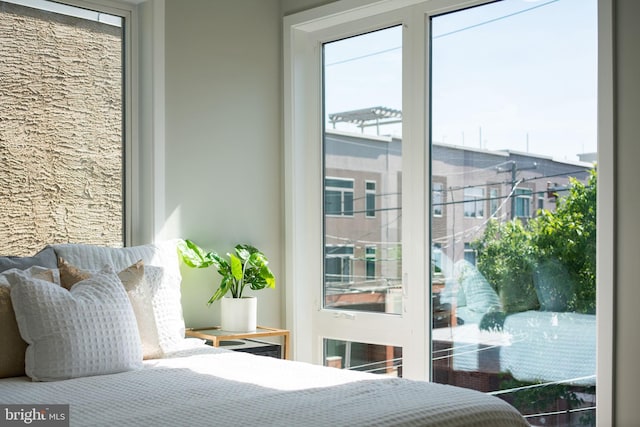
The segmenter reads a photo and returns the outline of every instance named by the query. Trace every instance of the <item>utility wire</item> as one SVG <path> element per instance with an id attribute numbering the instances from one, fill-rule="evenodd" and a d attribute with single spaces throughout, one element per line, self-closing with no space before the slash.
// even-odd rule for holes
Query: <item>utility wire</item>
<path id="1" fill-rule="evenodd" d="M 528 12 L 560 1 L 561 0 L 552 0 L 545 3 L 505 15 L 465 27 L 435 36 L 431 39 L 436 39 L 459 33 L 464 31 L 482 26 Z M 402 45 L 390 48 L 379 51 L 373 52 L 355 57 L 337 61 L 325 65 L 325 67 L 341 64 L 389 52 L 402 49 Z"/>

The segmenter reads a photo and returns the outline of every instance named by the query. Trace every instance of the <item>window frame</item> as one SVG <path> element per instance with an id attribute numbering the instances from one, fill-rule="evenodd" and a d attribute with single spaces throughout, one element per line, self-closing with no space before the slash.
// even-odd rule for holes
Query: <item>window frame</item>
<path id="1" fill-rule="evenodd" d="M 485 217 L 485 208 L 486 210 L 485 201 L 486 201 L 485 194 L 485 189 L 482 187 L 466 187 L 463 191 L 463 214 L 464 218 L 481 219 Z M 468 210 L 468 206 L 473 206 L 473 215 L 467 213 L 472 210 Z M 476 189 L 479 194 L 474 194 Z"/>
<path id="2" fill-rule="evenodd" d="M 316 212 L 320 211 L 320 199 L 308 196 L 314 194 L 317 177 L 321 176 L 318 165 L 308 165 L 308 157 L 319 157 L 320 121 L 320 76 L 318 46 L 315 41 L 319 33 L 332 32 L 332 37 L 349 36 L 348 32 L 339 33 L 331 29 L 402 8 L 429 4 L 430 10 L 441 13 L 490 2 L 487 0 L 406 0 L 402 2 L 362 0 L 341 0 L 283 17 L 283 32 L 284 166 L 284 186 L 285 242 L 286 324 L 294 333 L 293 355 L 298 360 L 310 360 L 314 345 L 312 337 L 304 335 L 311 329 L 311 320 L 306 316 L 308 304 L 315 296 L 306 289 L 296 285 L 310 277 L 321 277 L 318 266 L 305 262 L 309 245 L 320 247 L 319 242 L 308 238 L 310 233 L 322 234 Z M 615 244 L 614 210 L 616 195 L 615 187 L 614 40 L 613 32 L 614 12 L 614 0 L 598 0 L 598 192 L 597 209 L 598 213 L 597 286 L 597 363 L 598 381 L 597 394 L 598 408 L 596 416 L 599 424 L 614 425 L 614 396 L 615 374 L 614 366 L 615 330 L 614 324 Z M 424 113 L 425 100 L 414 100 L 402 115 L 406 121 L 427 117 Z M 424 93 L 426 70 L 416 64 L 412 80 L 414 93 Z M 425 15 L 418 12 L 410 25 L 424 25 Z M 409 52 L 422 55 L 418 46 Z M 418 131 L 415 136 L 425 136 L 426 130 Z M 422 33 L 422 41 L 427 40 L 427 33 Z"/>
<path id="3" fill-rule="evenodd" d="M 324 208 L 326 216 L 333 217 L 354 217 L 354 212 L 355 180 L 351 178 L 329 176 L 325 176 L 324 181 L 324 193 L 325 197 Z M 327 205 L 327 192 L 336 192 L 340 194 L 340 208 L 339 213 L 328 212 Z M 331 186 L 327 184 L 327 180 L 341 181 L 345 183 L 350 183 L 351 187 L 335 186 Z M 349 193 L 351 194 L 351 210 L 349 211 L 345 209 L 345 195 Z"/>
<path id="4" fill-rule="evenodd" d="M 531 218 L 532 216 L 533 190 L 529 188 L 523 187 L 517 187 L 514 192 L 514 204 L 515 208 L 514 217 L 521 218 Z"/>

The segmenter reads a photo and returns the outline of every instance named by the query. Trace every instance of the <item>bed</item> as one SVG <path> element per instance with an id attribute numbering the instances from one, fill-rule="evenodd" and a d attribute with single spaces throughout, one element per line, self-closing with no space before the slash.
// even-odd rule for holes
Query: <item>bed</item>
<path id="1" fill-rule="evenodd" d="M 179 301 L 180 277 L 174 241 L 131 248 L 106 248 L 82 245 L 60 245 L 49 247 L 31 259 L 0 259 L 0 290 L 8 291 L 20 339 L 24 340 L 22 351 L 15 336 L 10 336 L 11 314 L 0 301 L 0 323 L 6 344 L 1 355 L 0 405 L 68 404 L 70 426 L 290 425 L 319 426 L 528 426 L 516 410 L 501 399 L 463 388 L 325 367 L 232 351 L 205 345 L 202 340 L 184 338 L 184 322 Z M 22 358 L 9 364 L 9 357 Z"/>

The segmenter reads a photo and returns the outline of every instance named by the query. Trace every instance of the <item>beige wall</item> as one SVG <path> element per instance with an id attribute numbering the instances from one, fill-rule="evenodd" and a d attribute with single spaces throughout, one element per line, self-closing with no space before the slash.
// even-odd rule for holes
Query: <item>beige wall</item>
<path id="1" fill-rule="evenodd" d="M 329 2 L 318 0 L 244 0 L 240 1 L 166 0 L 166 71 L 167 219 L 173 233 L 194 239 L 208 248 L 224 250 L 237 241 L 248 241 L 264 249 L 271 259 L 278 276 L 282 277 L 284 247 L 282 216 L 282 119 L 281 16 Z M 617 8 L 615 25 L 616 49 L 616 87 L 617 179 L 616 230 L 617 304 L 615 311 L 617 327 L 615 409 L 619 426 L 638 425 L 637 392 L 640 377 L 638 358 L 640 342 L 636 327 L 640 322 L 640 289 L 636 265 L 640 235 L 636 216 L 640 209 L 637 162 L 640 157 L 640 59 L 640 27 L 636 24 L 640 15 L 640 3 L 635 0 L 614 0 Z M 204 303 L 212 288 L 206 288 L 206 282 L 214 275 L 213 271 L 185 271 L 185 319 L 190 326 L 208 323 L 217 316 L 217 307 L 205 308 Z M 278 291 L 261 291 L 259 322 L 283 325 L 283 286 L 280 282 Z"/>

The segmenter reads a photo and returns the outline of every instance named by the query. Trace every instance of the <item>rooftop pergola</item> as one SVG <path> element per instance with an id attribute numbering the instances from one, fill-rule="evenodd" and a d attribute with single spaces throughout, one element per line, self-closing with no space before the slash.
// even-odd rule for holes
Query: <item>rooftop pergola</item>
<path id="1" fill-rule="evenodd" d="M 377 106 L 379 107 L 374 107 L 337 113 L 329 114 L 329 120 L 335 129 L 337 123 L 349 123 L 354 124 L 360 128 L 362 133 L 364 133 L 364 128 L 369 127 L 376 126 L 377 135 L 380 135 L 380 126 L 389 124 L 400 123 L 402 122 L 402 111 L 394 109 Z"/>

